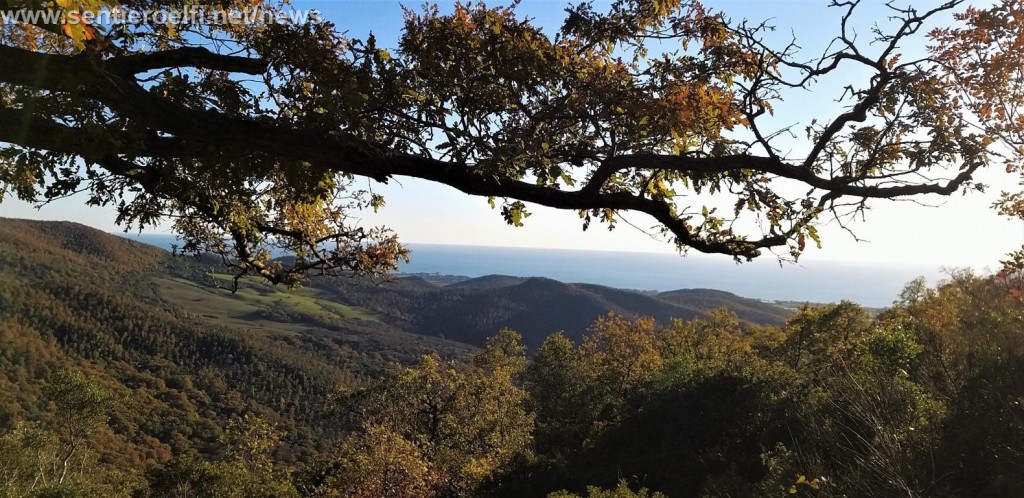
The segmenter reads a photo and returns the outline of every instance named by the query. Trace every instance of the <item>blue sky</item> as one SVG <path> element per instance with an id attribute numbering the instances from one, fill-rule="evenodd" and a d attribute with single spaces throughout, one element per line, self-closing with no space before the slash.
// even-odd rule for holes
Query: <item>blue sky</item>
<path id="1" fill-rule="evenodd" d="M 870 242 L 857 242 L 833 223 L 822 228 L 823 250 L 810 249 L 803 257 L 808 260 L 865 261 L 956 266 L 992 266 L 1007 252 L 1024 244 L 1024 223 L 999 218 L 990 207 L 1000 190 L 1018 189 L 1017 178 L 1000 171 L 986 171 L 981 178 L 992 187 L 987 194 L 918 199 L 932 207 L 906 202 L 876 202 L 864 221 L 853 225 L 858 236 Z M 577 214 L 533 206 L 525 227 L 515 229 L 504 224 L 498 212 L 490 210 L 485 199 L 470 197 L 442 185 L 402 178 L 386 186 L 373 186 L 387 196 L 387 207 L 379 214 L 365 213 L 365 224 L 384 224 L 396 230 L 405 242 L 657 252 L 672 252 L 672 247 L 622 223 L 613 233 L 598 225 L 583 233 Z M 826 1 L 725 1 L 705 3 L 735 19 L 773 20 L 780 43 L 795 35 L 808 58 L 819 54 L 837 30 L 840 11 L 823 7 Z M 358 39 L 372 30 L 382 46 L 394 46 L 400 33 L 402 16 L 401 3 L 388 1 L 323 1 L 293 0 L 296 9 L 318 9 L 341 30 Z M 73 220 L 108 231 L 117 231 L 111 209 L 84 207 L 82 200 L 73 198 L 38 209 L 10 198 L 0 205 L 0 215 L 11 217 Z M 829 117 L 842 86 L 825 83 L 815 91 L 791 94 L 778 106 L 774 123 L 779 126 Z M 525 0 L 518 10 L 551 31 L 558 28 L 566 2 Z M 865 2 L 858 18 L 862 27 L 875 20 L 884 21 L 885 13 L 879 2 Z M 623 218 L 641 228 L 651 228 L 652 222 L 643 215 L 625 213 Z M 408 6 L 417 8 L 420 2 L 409 2 Z M 920 47 L 905 47 L 912 52 Z"/>

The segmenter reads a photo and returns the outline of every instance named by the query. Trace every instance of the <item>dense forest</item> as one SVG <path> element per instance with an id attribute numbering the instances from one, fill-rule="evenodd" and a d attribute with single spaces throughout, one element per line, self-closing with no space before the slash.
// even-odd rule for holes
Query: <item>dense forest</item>
<path id="1" fill-rule="evenodd" d="M 1024 486 L 1024 342 L 1022 281 L 1015 275 L 977 276 L 958 271 L 934 288 L 912 281 L 892 307 L 872 316 L 852 302 L 803 307 L 779 325 L 755 324 L 724 308 L 694 319 L 668 321 L 616 314 L 598 315 L 580 338 L 553 332 L 531 349 L 515 330 L 496 330 L 482 349 L 383 327 L 376 335 L 351 328 L 370 319 L 329 319 L 308 311 L 291 318 L 323 323 L 303 333 L 253 321 L 250 327 L 185 311 L 163 297 L 166 275 L 189 275 L 197 266 L 154 249 L 71 224 L 5 220 L 0 228 L 0 489 L 4 496 L 206 496 L 417 497 L 501 496 L 1008 496 Z M 386 338 L 351 342 L 360 332 Z"/>
<path id="2" fill-rule="evenodd" d="M 171 276 L 195 273 L 195 266 L 160 250 L 71 223 L 46 223 L 4 219 L 0 224 L 0 423 L 9 428 L 25 423 L 52 423 L 61 419 L 43 393 L 48 379 L 67 370 L 120 400 L 106 411 L 104 429 L 95 436 L 97 454 L 116 468 L 143 469 L 168 459 L 172 455 L 221 453 L 219 438 L 229 421 L 247 413 L 274 421 L 289 435 L 274 456 L 284 462 L 307 457 L 330 440 L 326 433 L 338 431 L 321 423 L 326 399 L 335 390 L 384 373 L 390 363 L 408 363 L 430 350 L 457 357 L 469 347 L 389 330 L 358 330 L 359 320 L 345 330 L 325 324 L 274 328 L 254 320 L 238 323 L 208 317 L 179 306 L 165 297 Z M 292 315 L 291 320 L 315 323 L 320 315 Z M 266 307 L 262 314 L 274 314 L 274 307 Z"/>

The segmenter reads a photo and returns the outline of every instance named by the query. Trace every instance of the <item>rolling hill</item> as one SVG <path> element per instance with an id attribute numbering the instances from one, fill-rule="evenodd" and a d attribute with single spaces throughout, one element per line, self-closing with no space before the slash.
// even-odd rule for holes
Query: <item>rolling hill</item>
<path id="1" fill-rule="evenodd" d="M 774 305 L 720 291 L 682 290 L 650 295 L 592 284 L 570 284 L 544 278 L 528 278 L 497 275 L 489 275 L 444 286 L 432 285 L 417 278 L 415 286 L 404 283 L 405 277 L 378 286 L 357 279 L 315 280 L 313 286 L 333 294 L 339 302 L 373 311 L 383 321 L 410 332 L 441 337 L 480 346 L 499 329 L 508 327 L 522 334 L 526 345 L 531 348 L 540 344 L 546 336 L 556 331 L 561 331 L 578 341 L 596 317 L 610 312 L 627 316 L 641 315 L 653 317 L 662 324 L 674 318 L 688 319 L 701 316 L 716 308 L 727 307 L 735 311 L 742 321 L 766 324 L 782 324 L 792 312 Z"/>
<path id="2" fill-rule="evenodd" d="M 110 389 L 127 394 L 135 408 L 112 413 L 106 458 L 131 466 L 148 466 L 173 454 L 214 452 L 224 422 L 244 413 L 257 413 L 278 423 L 289 436 L 278 458 L 292 462 L 318 450 L 334 429 L 325 410 L 325 400 L 334 391 L 380 375 L 396 364 L 410 364 L 428 351 L 451 357 L 462 356 L 505 326 L 521 332 L 527 345 L 534 348 L 550 333 L 561 330 L 578 340 L 596 317 L 609 313 L 652 316 L 660 321 L 696 317 L 720 305 L 734 308 L 744 321 L 781 323 L 789 312 L 778 307 L 717 291 L 689 290 L 650 295 L 589 284 L 569 284 L 542 278 L 525 278 L 494 275 L 439 285 L 418 277 L 399 278 L 382 284 L 356 278 L 313 279 L 308 287 L 289 291 L 247 278 L 234 294 L 225 288 L 229 277 L 213 258 L 178 258 L 163 250 L 72 223 L 0 219 L 0 408 L 0 422 L 46 417 L 38 409 L 40 387 L 54 370 L 69 367 L 85 372 Z"/>
<path id="3" fill-rule="evenodd" d="M 701 313 L 707 310 L 723 307 L 727 307 L 742 319 L 750 322 L 775 325 L 782 324 L 791 315 L 791 311 L 774 304 L 765 303 L 759 300 L 741 297 L 728 292 L 710 289 L 682 289 L 658 293 L 656 298 L 691 310 L 696 313 Z"/>
<path id="4" fill-rule="evenodd" d="M 406 333 L 378 322 L 373 313 L 323 299 L 314 288 L 291 294 L 250 281 L 238 294 L 188 278 L 203 271 L 193 261 L 174 258 L 165 251 L 71 223 L 0 219 L 0 425 L 13 420 L 39 420 L 48 416 L 39 410 L 40 389 L 52 373 L 66 367 L 81 371 L 110 390 L 126 394 L 132 405 L 111 414 L 111 433 L 99 438 L 103 457 L 137 469 L 165 460 L 172 454 L 208 453 L 217 449 L 220 432 L 228 420 L 244 413 L 257 413 L 279 424 L 289 437 L 279 457 L 290 462 L 318 449 L 334 430 L 325 412 L 325 399 L 336 390 L 382 374 L 393 362 L 410 363 L 429 350 L 456 357 L 470 348 L 451 341 Z"/>
<path id="5" fill-rule="evenodd" d="M 380 372 L 379 361 L 409 361 L 413 351 L 459 349 L 448 341 L 437 342 L 432 338 L 445 338 L 477 347 L 488 337 L 505 326 L 521 332 L 528 346 L 535 346 L 553 331 L 563 331 L 578 340 L 595 317 L 611 312 L 627 316 L 644 315 L 665 323 L 674 318 L 691 319 L 716 308 L 729 307 L 744 321 L 780 325 L 792 312 L 777 306 L 725 292 L 705 289 L 683 289 L 653 295 L 590 284 L 570 284 L 549 279 L 494 275 L 461 279 L 443 286 L 418 277 L 404 277 L 382 283 L 356 278 L 316 278 L 305 289 L 285 290 L 254 279 L 244 279 L 235 294 L 226 289 L 231 278 L 214 258 L 173 258 L 167 252 L 72 223 L 3 220 L 5 231 L 0 234 L 20 250 L 9 250 L 8 258 L 21 253 L 22 261 L 9 267 L 35 279 L 44 259 L 75 274 L 79 265 L 97 268 L 113 267 L 108 276 L 134 274 L 152 298 L 179 308 L 185 316 L 223 326 L 263 332 L 267 337 L 302 337 L 303 351 L 332 361 L 337 346 L 357 353 L 345 353 L 359 371 Z M 330 340 L 330 348 L 320 343 Z"/>

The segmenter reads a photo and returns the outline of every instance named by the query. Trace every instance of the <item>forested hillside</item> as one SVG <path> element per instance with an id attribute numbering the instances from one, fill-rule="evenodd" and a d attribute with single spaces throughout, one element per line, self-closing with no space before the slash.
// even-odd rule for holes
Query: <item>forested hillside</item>
<path id="1" fill-rule="evenodd" d="M 94 449 L 104 465 L 119 469 L 141 469 L 157 465 L 174 455 L 218 456 L 223 450 L 220 439 L 228 422 L 245 414 L 256 415 L 274 423 L 287 435 L 273 457 L 280 462 L 300 462 L 331 444 L 338 434 L 337 426 L 324 422 L 327 397 L 338 389 L 353 388 L 389 372 L 392 365 L 411 364 L 428 351 L 455 358 L 466 355 L 470 347 L 432 336 L 446 336 L 480 345 L 501 326 L 521 325 L 532 331 L 534 346 L 551 330 L 568 329 L 578 336 L 594 317 L 612 310 L 630 315 L 658 308 L 621 307 L 569 285 L 551 281 L 535 281 L 556 290 L 552 295 L 531 295 L 530 281 L 509 281 L 509 285 L 478 289 L 443 288 L 415 278 L 402 278 L 384 285 L 360 279 L 317 280 L 312 287 L 290 291 L 246 278 L 234 294 L 217 258 L 174 258 L 168 252 L 72 223 L 2 219 L 0 233 L 0 421 L 8 428 L 23 422 L 47 424 L 56 421 L 42 392 L 51 377 L 65 371 L 79 372 L 120 399 Z M 536 298 L 546 299 L 551 308 L 543 320 L 521 323 L 515 317 L 535 315 Z M 572 309 L 572 296 L 588 304 L 564 315 L 554 311 Z M 599 287 L 601 293 L 627 293 Z M 669 320 L 662 303 L 659 318 Z M 646 302 L 655 302 L 637 294 L 628 294 Z"/>
<path id="2" fill-rule="evenodd" d="M 654 296 L 592 284 L 571 284 L 545 278 L 530 278 L 490 275 L 443 286 L 433 285 L 416 277 L 402 278 L 383 286 L 359 279 L 314 279 L 313 286 L 332 293 L 338 301 L 372 310 L 406 330 L 427 335 L 444 337 L 483 347 L 487 338 L 503 327 L 513 328 L 522 334 L 526 345 L 531 349 L 537 347 L 551 331 L 564 331 L 569 337 L 578 340 L 595 317 L 612 312 L 625 316 L 649 316 L 666 325 L 676 318 L 687 319 L 703 316 L 715 308 L 730 307 L 745 322 L 780 325 L 793 313 L 775 305 L 741 297 L 726 292 L 697 289 L 666 292 Z"/>
<path id="3" fill-rule="evenodd" d="M 39 396 L 47 378 L 65 367 L 79 371 L 131 402 L 112 410 L 110 437 L 100 438 L 100 452 L 115 465 L 142 468 L 164 461 L 173 454 L 217 455 L 220 432 L 228 421 L 243 414 L 256 414 L 278 423 L 289 433 L 277 456 L 286 462 L 304 458 L 322 447 L 333 429 L 321 422 L 328 393 L 384 373 L 392 362 L 410 362 L 428 350 L 457 356 L 467 349 L 458 345 L 386 329 L 359 329 L 360 320 L 336 318 L 334 324 L 316 312 L 275 318 L 275 310 L 297 308 L 274 303 L 249 309 L 243 296 L 235 299 L 222 288 L 211 294 L 180 276 L 196 272 L 189 262 L 171 258 L 168 252 L 71 223 L 37 222 L 4 219 L 0 224 L 0 419 L 6 426 L 21 420 L 46 420 L 46 405 Z M 258 315 L 236 320 L 200 311 L 205 307 L 218 308 L 218 314 L 237 309 Z M 178 305 L 167 295 L 176 290 Z M 189 307 L 179 306 L 187 295 Z"/>
<path id="4" fill-rule="evenodd" d="M 934 289 L 912 281 L 894 306 L 873 316 L 851 302 L 804 308 L 780 325 L 754 324 L 723 308 L 697 318 L 667 321 L 610 314 L 595 302 L 630 310 L 663 309 L 665 298 L 691 303 L 737 302 L 735 296 L 701 290 L 653 296 L 541 279 L 488 278 L 447 289 L 413 277 L 382 287 L 352 279 L 314 281 L 310 287 L 287 292 L 246 278 L 232 294 L 229 276 L 209 271 L 215 261 L 171 258 L 166 252 L 69 224 L 3 220 L 0 237 L 0 495 L 14 497 L 66 496 L 325 497 L 616 496 L 1010 496 L 1024 485 L 1024 382 L 1024 301 L 1021 278 L 1011 272 L 984 278 L 961 272 Z M 500 319 L 523 320 L 530 314 L 562 313 L 548 302 L 557 299 L 594 318 L 580 337 L 551 332 L 528 352 L 523 336 L 509 329 L 494 332 L 480 349 L 399 328 L 433 323 L 453 336 Z M 453 316 L 476 308 L 486 311 L 478 321 Z M 440 298 L 433 315 L 423 312 L 426 301 Z M 762 309 L 755 300 L 744 313 Z"/>

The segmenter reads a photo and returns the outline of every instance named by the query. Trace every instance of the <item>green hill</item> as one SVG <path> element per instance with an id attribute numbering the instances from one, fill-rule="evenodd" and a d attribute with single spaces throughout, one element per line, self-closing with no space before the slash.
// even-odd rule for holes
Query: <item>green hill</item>
<path id="1" fill-rule="evenodd" d="M 140 465 L 161 461 L 172 453 L 212 452 L 224 421 L 243 413 L 258 413 L 281 424 L 290 436 L 280 458 L 293 460 L 316 448 L 333 429 L 324 421 L 323 402 L 333 390 L 381 375 L 394 363 L 409 363 L 428 351 L 459 357 L 505 326 L 522 332 L 526 345 L 535 346 L 551 332 L 561 330 L 578 340 L 596 317 L 612 312 L 626 316 L 649 315 L 666 324 L 672 318 L 690 318 L 725 305 L 750 322 L 779 323 L 788 312 L 770 305 L 715 291 L 676 291 L 653 296 L 590 284 L 568 284 L 549 279 L 487 276 L 443 287 L 414 276 L 380 284 L 357 278 L 314 279 L 310 286 L 292 291 L 243 278 L 236 293 L 229 292 L 230 277 L 215 259 L 172 257 L 169 252 L 72 223 L 1 219 L 0 224 L 0 339 L 4 345 L 0 360 L 0 421 L 43 417 L 37 403 L 40 381 L 61 367 L 71 366 L 99 379 L 110 388 L 126 392 L 145 410 L 114 414 L 109 444 L 109 457 Z"/>
<path id="2" fill-rule="evenodd" d="M 728 292 L 709 289 L 682 289 L 660 293 L 654 296 L 661 300 L 681 306 L 697 312 L 723 307 L 727 307 L 738 315 L 741 319 L 757 323 L 778 325 L 783 323 L 791 316 L 792 311 L 779 306 L 754 299 L 741 297 Z"/>
<path id="3" fill-rule="evenodd" d="M 506 287 L 521 284 L 528 278 L 494 274 L 465 280 L 463 281 L 445 286 L 449 289 L 492 289 Z"/>
<path id="4" fill-rule="evenodd" d="M 0 394 L 0 422 L 45 419 L 38 401 L 43 380 L 62 367 L 80 370 L 112 390 L 128 394 L 132 406 L 111 415 L 111 433 L 100 439 L 102 457 L 138 469 L 177 454 L 213 452 L 225 421 L 244 413 L 257 413 L 280 424 L 289 436 L 279 458 L 290 462 L 318 449 L 334 430 L 324 414 L 325 397 L 340 387 L 357 385 L 367 378 L 380 376 L 394 362 L 410 363 L 428 350 L 461 356 L 468 348 L 452 342 L 405 333 L 378 322 L 374 313 L 324 299 L 315 288 L 291 293 L 248 281 L 237 294 L 190 278 L 205 271 L 202 264 L 175 258 L 165 251 L 71 223 L 0 219 Z"/>
<path id="5" fill-rule="evenodd" d="M 526 346 L 534 347 L 553 331 L 563 331 L 577 341 L 596 317 L 611 312 L 627 316 L 649 316 L 666 325 L 674 318 L 688 319 L 701 316 L 716 308 L 727 307 L 736 312 L 742 321 L 780 325 L 793 312 L 777 306 L 719 291 L 683 290 L 664 293 L 654 296 L 592 284 L 570 284 L 544 278 L 527 278 L 498 275 L 488 275 L 441 287 L 417 282 L 414 286 L 403 278 L 377 285 L 358 279 L 315 280 L 312 286 L 331 293 L 340 302 L 372 311 L 382 321 L 411 332 L 451 339 L 479 346 L 499 329 L 507 327 L 522 333 Z"/>

